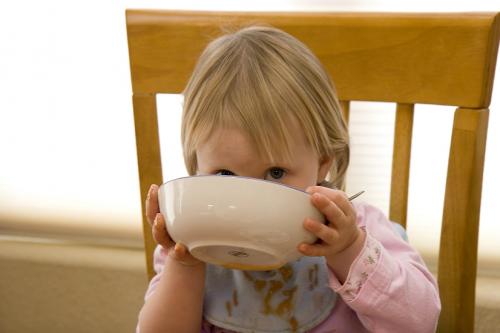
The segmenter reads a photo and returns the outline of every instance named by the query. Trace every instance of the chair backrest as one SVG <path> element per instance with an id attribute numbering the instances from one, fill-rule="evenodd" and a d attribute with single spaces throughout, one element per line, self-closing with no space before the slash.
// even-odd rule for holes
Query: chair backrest
<path id="1" fill-rule="evenodd" d="M 153 276 L 152 255 L 155 246 L 145 215 L 144 204 L 149 184 L 162 182 L 156 103 L 156 93 L 181 93 L 199 55 L 210 40 L 221 34 L 221 28 L 231 28 L 254 23 L 265 23 L 287 31 L 308 45 L 326 67 L 334 80 L 347 119 L 349 115 L 349 101 L 373 101 L 394 102 L 396 106 L 395 135 L 390 202 L 390 219 L 405 226 L 408 201 L 409 171 L 414 105 L 420 103 L 457 106 L 454 118 L 446 186 L 439 257 L 438 278 L 443 307 L 438 328 L 439 332 L 472 332 L 474 327 L 475 284 L 476 276 L 478 230 L 487 125 L 500 30 L 499 13 L 452 13 L 431 14 L 371 13 L 230 13 L 142 10 L 128 10 L 126 14 L 133 93 L 133 99 L 146 254 L 149 278 Z"/>

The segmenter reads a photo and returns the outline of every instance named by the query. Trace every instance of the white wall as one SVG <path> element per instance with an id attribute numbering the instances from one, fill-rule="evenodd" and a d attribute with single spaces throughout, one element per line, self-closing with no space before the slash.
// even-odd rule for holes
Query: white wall
<path id="1" fill-rule="evenodd" d="M 298 10 L 453 11 L 492 11 L 500 9 L 491 0 L 465 1 L 421 1 L 409 4 L 394 0 L 317 1 L 298 0 L 237 2 L 233 1 L 89 1 L 76 3 L 59 0 L 42 1 L 5 1 L 0 8 L 0 217 L 0 233 L 7 221 L 30 220 L 34 225 L 40 221 L 52 223 L 54 228 L 64 229 L 83 222 L 108 230 L 128 230 L 133 237 L 140 239 L 140 208 L 125 22 L 125 8 L 248 10 Z M 451 111 L 442 112 L 443 123 L 436 123 L 436 133 L 444 133 L 433 140 L 443 140 L 429 157 L 429 140 L 419 124 L 426 123 L 426 107 L 418 107 L 415 134 L 417 145 L 413 152 L 411 196 L 420 198 L 410 209 L 409 229 L 412 242 L 424 250 L 436 246 L 440 214 L 428 215 L 428 207 L 441 205 L 442 191 L 434 186 L 440 180 L 446 161 L 440 161 L 433 179 L 422 177 L 416 169 L 434 167 L 429 161 L 439 160 L 447 150 L 449 129 L 441 130 L 444 120 L 451 117 Z M 500 233 L 494 208 L 496 198 L 500 197 L 498 177 L 494 171 L 500 169 L 499 152 L 500 109 L 497 84 L 492 102 L 484 181 L 480 244 L 481 256 L 500 256 L 494 237 Z M 363 198 L 386 209 L 387 198 L 381 197 L 368 179 L 353 176 L 354 169 L 350 174 L 352 192 L 358 187 L 369 190 Z M 166 133 L 174 133 L 176 121 L 166 118 L 173 107 L 165 96 L 159 98 L 159 108 L 162 133 L 162 148 L 168 150 Z M 172 164 L 165 168 L 166 178 L 184 174 L 179 150 L 176 156 L 168 155 Z M 383 178 L 381 187 L 388 186 L 389 165 L 371 176 Z M 353 120 L 367 108 L 361 104 L 353 113 Z M 361 154 L 364 145 L 354 143 L 353 152 Z M 390 147 L 386 137 L 384 147 Z"/>

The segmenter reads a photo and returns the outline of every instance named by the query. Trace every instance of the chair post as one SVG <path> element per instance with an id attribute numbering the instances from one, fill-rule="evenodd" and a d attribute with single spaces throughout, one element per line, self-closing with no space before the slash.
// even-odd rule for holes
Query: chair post
<path id="1" fill-rule="evenodd" d="M 156 94 L 139 94 L 135 93 L 133 97 L 134 118 L 140 185 L 142 215 L 142 219 L 145 249 L 148 279 L 150 280 L 155 274 L 153 264 L 153 254 L 155 246 L 155 242 L 152 238 L 152 231 L 146 217 L 146 208 L 145 203 L 148 191 L 151 184 L 161 184 L 163 180 L 162 173 L 158 128 L 156 98 Z"/>
<path id="2" fill-rule="evenodd" d="M 349 123 L 350 113 L 350 101 L 342 100 L 341 99 L 340 104 L 342 109 L 342 113 L 344 117 L 344 119 L 347 125 Z"/>
<path id="3" fill-rule="evenodd" d="M 473 332 L 474 328 L 475 293 L 477 262 L 477 249 L 482 182 L 489 109 L 472 109 L 458 108 L 455 113 L 449 159 L 443 215 L 438 272 L 438 280 L 442 305 L 442 310 L 438 326 L 438 332 Z"/>
<path id="4" fill-rule="evenodd" d="M 397 105 L 394 136 L 392 173 L 391 180 L 390 205 L 390 210 L 389 214 L 390 220 L 398 223 L 406 229 L 408 197 L 411 151 L 414 111 L 414 104 L 402 104 L 398 103 Z"/>

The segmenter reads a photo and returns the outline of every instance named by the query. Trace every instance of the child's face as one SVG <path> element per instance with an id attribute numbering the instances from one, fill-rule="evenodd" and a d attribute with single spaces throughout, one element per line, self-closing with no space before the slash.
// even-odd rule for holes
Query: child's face
<path id="1" fill-rule="evenodd" d="M 210 174 L 233 175 L 250 177 L 275 181 L 303 190 L 324 180 L 331 164 L 332 159 L 325 159 L 321 160 L 313 148 L 309 145 L 303 132 L 297 123 L 292 125 L 296 127 L 292 133 L 298 133 L 293 138 L 290 161 L 283 161 L 273 164 L 261 157 L 248 137 L 240 130 L 234 128 L 215 130 L 208 140 L 201 144 L 197 150 L 198 173 L 203 175 Z"/>

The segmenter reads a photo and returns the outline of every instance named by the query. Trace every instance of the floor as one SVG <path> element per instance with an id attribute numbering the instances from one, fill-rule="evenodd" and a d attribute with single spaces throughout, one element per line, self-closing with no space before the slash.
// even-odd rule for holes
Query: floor
<path id="1" fill-rule="evenodd" d="M 47 332 L 53 333 L 64 332 L 134 332 L 138 313 L 143 303 L 143 297 L 147 282 L 145 271 L 143 250 L 115 247 L 96 247 L 83 244 L 23 242 L 0 240 L 0 320 L 0 332 L 12 333 Z M 500 278 L 492 277 L 479 277 L 477 287 L 476 332 L 482 333 L 499 332 L 500 322 Z"/>

